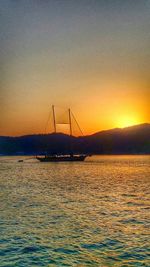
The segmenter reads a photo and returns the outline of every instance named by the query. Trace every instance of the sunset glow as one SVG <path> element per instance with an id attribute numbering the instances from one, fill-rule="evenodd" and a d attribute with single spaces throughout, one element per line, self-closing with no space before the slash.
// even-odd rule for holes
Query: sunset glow
<path id="1" fill-rule="evenodd" d="M 150 97 L 149 82 L 149 63 L 148 59 L 149 51 L 149 6 L 145 0 L 141 1 L 83 1 L 13 1 L 5 1 L 1 2 L 2 10 L 1 24 L 2 28 L 1 56 L 2 68 L 2 79 L 0 95 L 0 135 L 21 135 L 45 132 L 45 126 L 52 104 L 66 109 L 70 107 L 75 115 L 84 133 L 89 134 L 106 129 L 129 126 L 146 122 L 150 122 L 150 115 L 149 101 Z"/>
<path id="2" fill-rule="evenodd" d="M 125 116 L 123 117 L 118 118 L 118 127 L 122 128 L 134 125 L 139 124 L 139 122 L 136 118 L 132 117 Z"/>

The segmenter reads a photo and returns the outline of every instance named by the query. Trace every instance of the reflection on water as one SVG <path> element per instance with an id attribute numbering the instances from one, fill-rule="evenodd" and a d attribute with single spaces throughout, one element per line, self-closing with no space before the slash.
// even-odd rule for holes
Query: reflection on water
<path id="1" fill-rule="evenodd" d="M 86 162 L 66 163 L 42 163 L 31 160 L 18 163 L 16 158 L 0 158 L 1 216 L 0 220 L 1 236 L 0 266 L 22 267 L 27 266 L 122 266 L 149 266 L 148 259 L 148 205 L 149 181 L 150 171 L 149 166 L 150 156 L 101 156 L 89 158 Z"/>

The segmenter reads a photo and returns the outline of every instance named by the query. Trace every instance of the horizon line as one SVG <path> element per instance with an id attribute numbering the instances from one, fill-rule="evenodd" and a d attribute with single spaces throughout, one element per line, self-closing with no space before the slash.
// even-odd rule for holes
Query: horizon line
<path id="1" fill-rule="evenodd" d="M 119 130 L 119 129 L 121 130 L 134 127 L 144 125 L 150 125 L 150 122 L 143 122 L 145 123 L 136 124 L 124 127 L 116 127 L 108 129 L 102 130 L 89 134 L 83 135 L 84 136 L 89 136 L 102 132 L 109 131 L 117 129 Z M 57 134 L 63 134 L 68 136 L 70 135 L 62 132 L 50 132 L 48 133 L 36 133 L 17 135 L 0 135 L 0 137 L 13 137 L 11 138 L 20 137 L 29 136 L 38 135 L 42 135 Z M 82 137 L 82 135 L 71 135 L 74 137 Z"/>

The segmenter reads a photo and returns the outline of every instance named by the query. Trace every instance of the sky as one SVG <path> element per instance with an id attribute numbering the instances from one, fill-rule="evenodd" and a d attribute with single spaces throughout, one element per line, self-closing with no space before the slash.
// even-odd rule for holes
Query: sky
<path id="1" fill-rule="evenodd" d="M 128 126 L 141 123 L 150 122 L 150 77 L 149 73 L 150 67 L 150 0 L 44 0 L 0 0 L 1 13 L 0 24 L 0 52 L 0 67 L 1 71 L 0 88 L 0 135 L 10 135 L 15 136 L 27 134 L 41 133 L 45 132 L 45 126 L 52 104 L 65 110 L 69 107 L 73 112 L 84 133 L 89 134 L 106 129 Z"/>

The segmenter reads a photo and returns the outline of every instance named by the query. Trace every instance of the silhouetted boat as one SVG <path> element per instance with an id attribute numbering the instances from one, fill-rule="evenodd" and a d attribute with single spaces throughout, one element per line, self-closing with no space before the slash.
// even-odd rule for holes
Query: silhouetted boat
<path id="1" fill-rule="evenodd" d="M 50 155 L 46 155 L 43 157 L 36 156 L 38 157 L 36 157 L 39 161 L 44 162 L 64 162 L 68 161 L 66 162 L 79 161 L 84 161 L 87 156 L 88 155 L 56 155 L 52 156 Z"/>
<path id="2" fill-rule="evenodd" d="M 72 144 L 70 144 L 70 153 L 66 155 L 55 154 L 49 155 L 45 154 L 44 156 L 36 156 L 36 159 L 40 161 L 41 162 L 67 162 L 80 161 L 84 161 L 85 159 L 88 155 L 84 154 L 75 154 L 73 153 Z M 72 126 L 71 115 L 71 111 L 72 110 L 68 109 L 68 113 L 69 123 L 68 123 L 70 127 L 70 136 L 72 136 Z M 54 104 L 52 107 L 53 119 L 54 129 L 54 133 L 56 133 L 56 126 L 55 111 Z M 77 124 L 81 132 L 82 132 L 77 122 L 76 120 L 76 122 Z M 71 143 L 71 140 L 70 141 Z"/>

